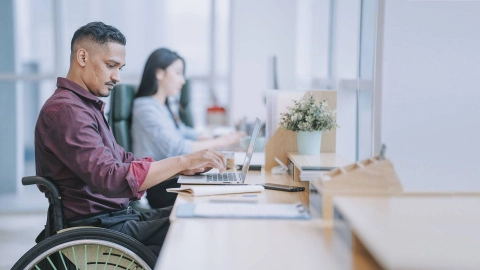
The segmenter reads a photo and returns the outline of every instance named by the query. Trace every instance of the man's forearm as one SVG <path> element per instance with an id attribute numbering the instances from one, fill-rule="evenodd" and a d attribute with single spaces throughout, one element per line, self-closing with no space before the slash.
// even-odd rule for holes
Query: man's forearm
<path id="1" fill-rule="evenodd" d="M 165 159 L 158 161 L 152 162 L 151 164 L 145 180 L 138 190 L 142 191 L 145 190 L 162 182 L 168 179 L 182 171 L 185 170 L 185 166 L 181 156 L 174 157 Z"/>

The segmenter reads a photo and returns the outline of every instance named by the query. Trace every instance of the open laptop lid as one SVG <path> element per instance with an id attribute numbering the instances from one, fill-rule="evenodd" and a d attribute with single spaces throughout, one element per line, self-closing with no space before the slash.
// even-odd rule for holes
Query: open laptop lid
<path id="1" fill-rule="evenodd" d="M 256 118 L 253 128 L 249 145 L 247 149 L 246 154 L 241 173 L 240 174 L 241 179 L 243 182 L 246 178 L 246 177 L 249 167 L 254 150 L 255 143 L 258 136 L 259 130 L 260 130 L 261 122 L 259 118 Z"/>

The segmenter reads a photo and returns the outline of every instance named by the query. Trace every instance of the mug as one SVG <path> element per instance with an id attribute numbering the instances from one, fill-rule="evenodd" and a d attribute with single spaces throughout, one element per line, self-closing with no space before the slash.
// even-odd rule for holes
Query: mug
<path id="1" fill-rule="evenodd" d="M 234 152 L 230 151 L 222 151 L 221 153 L 225 156 L 226 160 L 226 170 L 229 171 L 233 171 L 235 167 L 235 163 Z"/>

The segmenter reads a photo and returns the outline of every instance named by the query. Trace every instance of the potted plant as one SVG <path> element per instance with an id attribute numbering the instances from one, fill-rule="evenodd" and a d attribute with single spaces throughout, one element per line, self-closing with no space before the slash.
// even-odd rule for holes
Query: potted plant
<path id="1" fill-rule="evenodd" d="M 281 128 L 296 132 L 297 136 L 298 153 L 302 155 L 318 155 L 320 151 L 322 131 L 328 131 L 333 130 L 339 127 L 336 122 L 336 110 L 327 110 L 328 100 L 324 100 L 316 104 L 312 92 L 308 98 L 304 97 L 298 101 L 293 101 L 294 105 L 290 107 L 287 107 L 287 112 L 281 114 L 281 120 L 280 124 Z"/>

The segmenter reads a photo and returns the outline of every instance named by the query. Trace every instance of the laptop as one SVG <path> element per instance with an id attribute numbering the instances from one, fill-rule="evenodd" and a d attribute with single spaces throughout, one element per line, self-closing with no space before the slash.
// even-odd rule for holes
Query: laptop
<path id="1" fill-rule="evenodd" d="M 245 159 L 242 168 L 241 172 L 226 172 L 222 174 L 218 173 L 205 173 L 197 175 L 189 176 L 181 175 L 177 182 L 181 184 L 219 184 L 223 185 L 230 184 L 244 184 L 251 160 L 254 150 L 255 143 L 259 132 L 261 123 L 260 119 L 256 118 L 255 124 L 254 124 L 249 145 L 247 149 Z"/>

